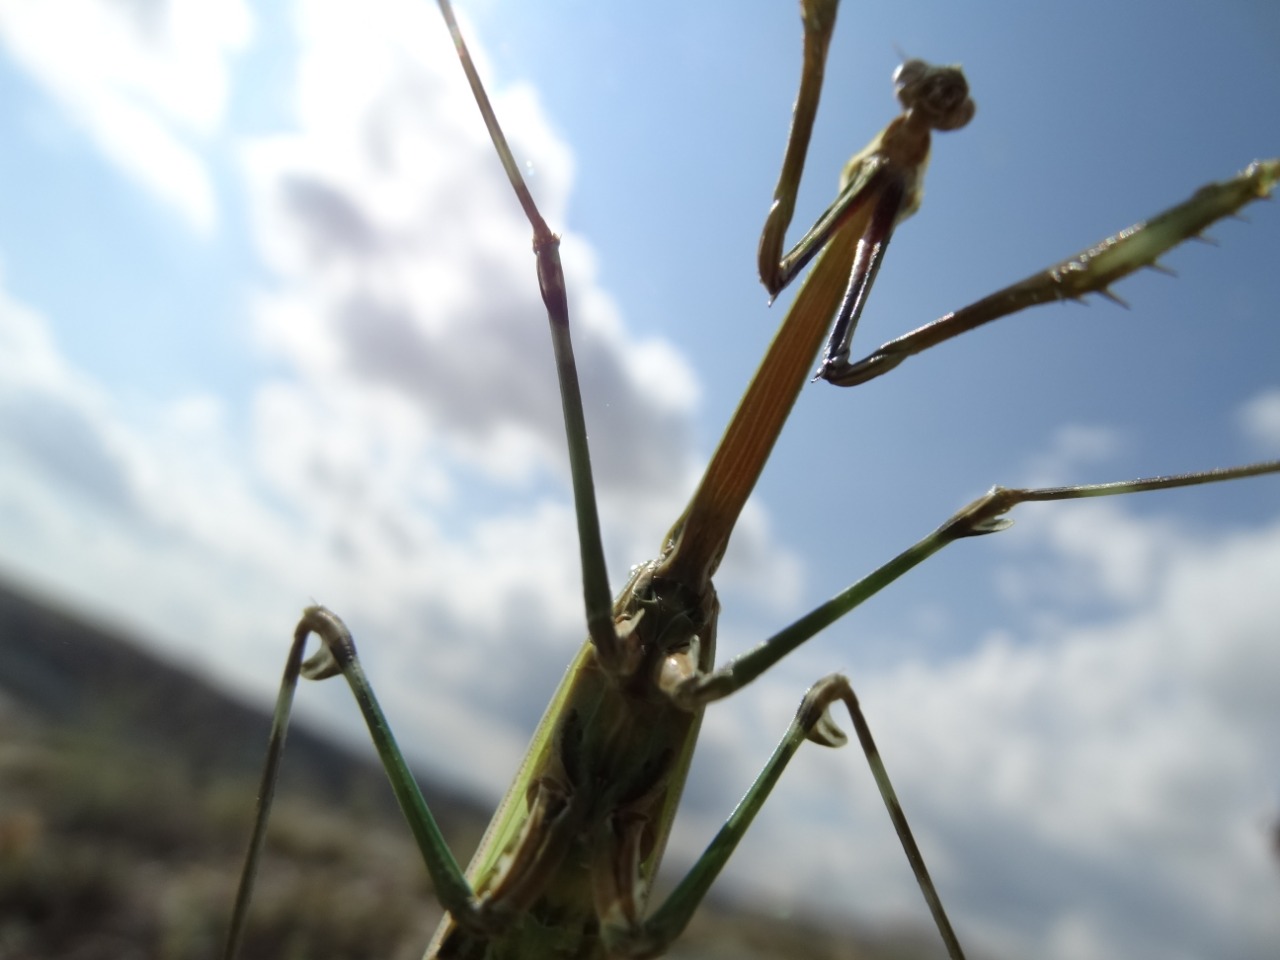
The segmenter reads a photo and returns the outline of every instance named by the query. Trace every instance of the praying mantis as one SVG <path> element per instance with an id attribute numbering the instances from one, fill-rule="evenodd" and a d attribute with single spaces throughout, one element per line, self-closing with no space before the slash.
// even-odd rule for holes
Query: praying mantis
<path id="1" fill-rule="evenodd" d="M 719 856 L 746 828 L 734 818 L 713 862 L 707 862 L 646 920 L 646 887 L 660 859 L 702 709 L 772 664 L 772 659 L 740 661 L 734 673 L 711 672 L 717 602 L 709 584 L 737 517 L 803 379 L 792 370 L 785 376 L 793 397 L 744 401 L 739 430 L 755 431 L 766 415 L 778 416 L 759 453 L 718 455 L 691 506 L 672 530 L 657 561 L 638 568 L 620 600 L 610 603 L 599 547 L 584 544 L 588 616 L 592 641 L 581 652 L 536 737 L 529 758 L 471 868 L 468 887 L 450 866 L 447 853 L 420 814 L 415 824 L 437 886 L 451 914 L 428 952 L 434 956 L 498 956 L 657 955 L 676 936 L 721 865 Z M 1011 503 L 997 497 L 972 504 L 848 600 L 861 600 L 952 539 L 997 532 Z M 834 679 L 811 690 L 785 750 L 794 752 L 804 734 L 833 746 L 841 736 L 826 726 L 823 709 L 836 699 L 849 705 L 865 748 L 868 742 L 849 687 Z M 298 629 L 293 671 L 310 632 L 323 635 L 328 653 L 309 670 L 316 677 L 354 669 L 345 630 L 331 613 L 310 609 Z M 1193 217 L 1213 219 L 1232 212 L 1245 198 L 1265 193 L 1276 176 L 1275 164 L 1256 168 L 1211 202 L 1204 195 L 1187 210 Z M 617 729 L 638 726 L 661 731 L 647 752 L 619 755 L 596 745 L 585 716 L 610 717 L 618 709 Z M 804 348 L 806 373 L 839 296 L 827 293 L 819 306 L 792 307 L 792 314 L 810 321 Z M 837 228 L 834 246 L 846 259 L 837 269 L 830 254 L 815 269 L 824 284 L 844 285 L 854 253 L 854 243 Z M 951 956 L 963 955 L 921 866 L 916 869 Z M 874 189 L 851 196 L 878 202 L 888 194 L 878 176 L 893 164 L 877 161 L 852 180 Z M 555 268 L 543 259 L 555 245 L 547 229 L 536 235 L 545 295 L 555 301 Z M 659 704 L 656 714 L 614 706 L 609 687 L 643 688 L 636 701 Z M 848 371 L 837 362 L 837 378 L 849 382 L 887 370 L 893 361 L 874 360 Z M 805 13 L 825 41 L 835 6 L 814 4 Z M 769 292 L 783 285 L 770 272 L 776 258 L 772 241 L 761 243 Z M 897 204 L 914 205 L 916 188 L 909 177 L 896 176 Z M 880 786 L 905 843 L 913 847 L 886 780 Z M 1158 245 L 1166 247 L 1201 228 L 1180 226 Z M 881 241 L 901 209 L 892 204 L 881 217 Z M 570 446 L 581 456 L 587 432 L 580 426 Z M 580 527 L 592 528 L 594 509 L 579 508 Z M 623 782 L 615 792 L 595 793 L 592 783 Z M 554 305 L 553 325 L 567 326 L 568 312 Z M 968 122 L 962 113 L 939 124 L 943 129 Z M 583 413 L 580 401 L 565 401 L 570 417 Z M 782 772 L 781 763 L 770 766 L 765 788 Z M 859 288 L 867 290 L 876 270 L 871 263 Z M 562 865 L 581 860 L 591 866 L 575 873 Z M 763 795 L 753 798 L 741 812 L 751 816 Z M 1085 268 L 1086 290 L 1102 286 Z M 830 608 L 812 619 L 828 621 L 840 614 Z M 807 639 L 806 625 L 782 643 Z M 904 87 L 924 68 L 908 66 Z M 1253 472 L 1276 471 L 1278 464 L 1268 463 Z M 580 488 L 590 473 L 576 469 Z"/>

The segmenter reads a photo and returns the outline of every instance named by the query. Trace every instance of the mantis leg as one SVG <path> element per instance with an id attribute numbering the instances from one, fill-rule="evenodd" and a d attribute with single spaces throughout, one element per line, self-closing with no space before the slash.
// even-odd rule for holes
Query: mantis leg
<path id="1" fill-rule="evenodd" d="M 1039 304 L 1082 299 L 1086 293 L 1098 293 L 1124 305 L 1110 290 L 1110 285 L 1145 267 L 1163 271 L 1158 257 L 1190 237 L 1200 237 L 1214 221 L 1237 214 L 1248 203 L 1270 197 L 1280 179 L 1280 157 L 1256 161 L 1230 179 L 1205 185 L 1185 201 L 1123 231 L 1067 259 L 887 343 L 855 363 L 844 359 L 829 379 L 841 387 L 862 384 L 892 370 L 908 358 L 983 325 Z"/>
<path id="2" fill-rule="evenodd" d="M 777 185 L 758 247 L 758 270 L 762 282 L 772 297 L 788 284 L 802 264 L 793 269 L 782 255 L 786 232 L 793 217 L 797 195 L 822 89 L 827 55 L 838 8 L 838 0 L 801 0 L 801 17 L 804 30 L 803 66 L 789 137 Z M 807 261 L 827 237 L 823 236 L 809 246 L 813 250 L 802 260 Z"/>
<path id="3" fill-rule="evenodd" d="M 627 857 L 640 846 L 639 836 L 646 826 L 642 822 L 618 823 L 609 860 L 600 864 L 601 871 L 611 871 L 612 877 L 596 878 L 596 891 L 609 891 L 614 895 L 598 905 L 602 936 L 611 955 L 643 958 L 655 956 L 664 951 L 683 931 L 773 789 L 787 765 L 805 740 L 832 747 L 842 746 L 847 738 L 830 717 L 830 706 L 840 700 L 848 709 L 854 729 L 921 889 L 952 960 L 963 960 L 963 953 L 908 824 L 852 687 L 846 677 L 835 673 L 817 682 L 806 694 L 792 722 L 769 761 L 699 859 L 664 902 L 648 918 L 639 919 L 644 894 L 640 884 L 618 884 L 610 881 L 619 876 L 635 876 L 639 859 Z M 623 886 L 630 887 L 630 896 L 624 896 Z"/>
<path id="4" fill-rule="evenodd" d="M 569 457 L 583 576 L 583 594 L 589 635 L 603 660 L 615 668 L 623 656 L 612 623 L 612 591 L 609 587 L 580 386 L 571 340 L 568 298 L 559 252 L 559 237 L 553 233 L 538 209 L 501 128 L 448 0 L 437 0 L 461 63 L 501 164 L 531 226 L 539 287 L 547 314 L 561 397 Z"/>
<path id="5" fill-rule="evenodd" d="M 395 794 L 418 845 L 442 906 L 461 922 L 482 926 L 485 919 L 477 908 L 474 894 L 449 848 L 414 779 L 359 662 L 351 632 L 337 616 L 320 605 L 307 608 L 297 626 L 274 711 L 252 836 L 240 880 L 224 953 L 226 960 L 236 957 L 242 938 L 258 862 L 265 839 L 298 676 L 319 680 L 342 674 L 347 679 L 364 717 Z M 305 644 L 313 633 L 323 642 L 320 651 L 304 662 Z"/>
<path id="6" fill-rule="evenodd" d="M 758 645 L 754 649 L 710 672 L 692 676 L 671 692 L 674 700 L 686 709 L 693 709 L 729 695 L 747 685 L 796 648 L 945 547 L 960 540 L 1000 532 L 1014 522 L 1005 515 L 1020 503 L 1054 501 L 1141 493 L 1280 473 L 1280 459 L 1236 467 L 1107 483 L 1045 488 L 1008 488 L 997 486 L 970 503 L 933 531 L 888 562 Z"/>

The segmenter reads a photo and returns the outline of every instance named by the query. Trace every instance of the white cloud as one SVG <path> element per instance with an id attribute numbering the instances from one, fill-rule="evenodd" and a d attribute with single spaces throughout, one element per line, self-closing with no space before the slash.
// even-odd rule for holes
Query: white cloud
<path id="1" fill-rule="evenodd" d="M 63 359 L 42 317 L 0 292 L 0 443 L 8 469 L 0 479 L 0 541 L 5 542 L 8 568 L 53 585 L 154 635 L 181 633 L 184 618 L 196 637 L 208 637 L 211 621 L 237 635 L 244 623 L 236 605 L 218 604 L 218 595 L 241 594 L 260 577 L 252 565 L 263 558 L 264 544 L 280 539 L 280 527 L 248 491 L 218 400 L 186 396 L 159 410 L 148 423 L 130 422 L 117 401 Z M 151 592 L 136 589 L 141 582 L 153 585 Z M 121 610 L 118 599 L 128 597 L 128 607 Z"/>
<path id="2" fill-rule="evenodd" d="M 443 494 L 463 496 L 481 491 L 497 500 L 553 482 L 563 492 L 566 470 L 559 395 L 551 366 L 545 311 L 536 288 L 528 227 L 504 182 L 448 41 L 435 22 L 435 11 L 420 4 L 387 3 L 376 19 L 335 4 L 303 3 L 296 8 L 300 48 L 296 131 L 254 140 L 244 148 L 258 243 L 280 280 L 260 301 L 256 327 L 260 344 L 298 373 L 291 404 L 311 409 L 324 428 L 306 432 L 325 448 L 308 454 L 298 434 L 285 441 L 295 459 L 329 460 L 337 450 L 369 445 L 367 417 L 379 415 L 387 451 L 399 444 L 415 453 L 394 454 Z M 690 487 L 696 463 L 688 423 L 699 392 L 689 364 L 666 342 L 634 336 L 599 283 L 590 245 L 570 232 L 561 246 L 572 300 L 574 340 L 586 403 L 596 477 L 612 553 L 630 559 L 652 552 Z M 538 200 L 553 223 L 566 204 L 573 158 L 553 133 L 532 91 L 518 87 L 492 93 L 518 158 L 539 168 Z M 764 547 L 767 527 L 757 522 L 742 538 L 761 541 L 754 564 L 740 563 L 744 575 L 782 585 L 794 582 L 793 559 Z M 352 471 L 368 467 L 359 454 L 350 460 Z"/>
<path id="3" fill-rule="evenodd" d="M 1280 672 L 1280 597 L 1273 588 L 1280 565 L 1280 519 L 1260 529 L 1191 532 L 1166 519 L 1139 519 L 1116 507 L 1088 520 L 1103 505 L 1090 502 L 1025 527 L 1033 533 L 1015 549 L 1015 568 L 1033 558 L 1046 576 L 1057 569 L 1060 591 L 1041 590 L 1030 602 L 1039 610 L 1026 634 L 992 633 L 971 653 L 943 663 L 918 661 L 854 679 L 892 776 L 965 943 L 976 952 L 1075 960 L 1100 956 L 1261 958 L 1270 955 L 1280 931 L 1274 905 L 1280 882 L 1266 832 L 1280 802 L 1280 769 L 1274 764 L 1280 712 L 1273 685 Z M 740 856 L 733 875 L 783 909 L 812 902 L 869 916 L 924 918 L 923 907 L 855 745 L 838 754 L 807 748 L 781 782 L 774 808 Z M 754 769 L 764 760 L 743 746 L 753 736 L 772 744 L 788 722 L 803 684 L 784 676 L 712 710 L 705 742 L 728 770 Z M 1089 537 L 1064 536 L 1084 512 Z M 1136 571 L 1124 573 L 1125 557 L 1134 558 Z M 1119 571 L 1122 588 L 1108 582 Z"/>
<path id="4" fill-rule="evenodd" d="M 373 674 L 394 678 L 385 700 L 399 727 L 462 727 L 453 740 L 428 742 L 416 756 L 437 762 L 465 754 L 495 759 L 468 772 L 476 785 L 497 790 L 535 720 L 583 631 L 576 536 L 567 486 L 559 401 L 525 225 L 498 169 L 431 6 L 389 2 L 375 18 L 342 4 L 298 4 L 297 128 L 244 144 L 255 235 L 272 278 L 252 301 L 254 333 L 272 368 L 242 404 L 194 394 L 155 399 L 155 412 L 142 415 L 65 361 L 38 315 L 11 304 L 6 318 L 8 411 L 0 441 L 28 466 L 5 485 L 7 542 L 29 545 L 12 564 L 95 608 L 118 611 L 152 637 L 182 637 L 215 672 L 261 691 L 272 683 L 296 611 L 312 599 L 331 604 L 355 627 Z M 563 247 L 610 553 L 630 560 L 653 553 L 690 486 L 696 461 L 689 422 L 698 387 L 687 362 L 665 342 L 633 336 L 597 279 L 589 247 L 569 233 Z M 518 89 L 494 97 L 518 152 L 543 169 L 537 186 L 551 218 L 564 208 L 572 162 L 530 91 Z M 749 549 L 735 568 L 741 581 L 794 590 L 794 559 L 769 545 L 768 525 L 757 515 L 741 534 Z M 147 101 L 155 116 L 168 111 L 193 127 L 216 121 L 218 98 L 188 100 Z M 142 21 L 114 24 L 119 45 L 159 42 L 142 27 L 173 8 L 135 11 Z M 78 74 L 55 56 L 44 68 L 68 71 L 70 88 L 110 74 L 113 60 Z M 51 27 L 36 16 L 11 18 L 10 32 L 33 38 Z M 332 712 L 341 695 L 320 693 Z"/>
<path id="5" fill-rule="evenodd" d="M 1048 486 L 1062 483 L 1064 477 L 1073 476 L 1079 466 L 1091 466 L 1106 462 L 1122 452 L 1124 445 L 1122 436 L 1113 428 L 1093 425 L 1071 424 L 1058 428 L 1053 434 L 1048 451 L 1032 461 L 1028 471 L 1030 479 L 1025 482 L 1029 486 Z"/>
<path id="6" fill-rule="evenodd" d="M 13 458 L 35 473 L 58 478 L 68 492 L 105 512 L 137 518 L 140 491 L 128 457 L 128 438 L 102 415 L 103 397 L 90 385 L 80 380 L 63 362 L 41 317 L 12 300 L 0 287 L 0 433 Z"/>
<path id="7" fill-rule="evenodd" d="M 1243 433 L 1261 450 L 1268 451 L 1273 455 L 1280 451 L 1280 387 L 1259 394 L 1244 404 L 1238 413 L 1238 424 Z"/>
<path id="8" fill-rule="evenodd" d="M 56 98 L 75 122 L 84 127 L 101 152 L 201 230 L 211 229 L 216 219 L 216 203 L 209 174 L 193 140 L 216 134 L 226 105 L 229 85 L 228 59 L 249 43 L 253 20 L 242 0 L 132 0 L 126 3 L 103 0 L 0 0 L 0 37 L 13 59 Z"/>
<path id="9" fill-rule="evenodd" d="M 278 281 L 258 300 L 257 341 L 291 373 L 258 393 L 255 447 L 272 492 L 310 517 L 315 550 L 327 554 L 341 592 L 320 597 L 375 631 L 382 676 L 428 677 L 429 688 L 383 695 L 412 727 L 466 716 L 471 736 L 502 731 L 504 740 L 472 745 L 471 753 L 513 754 L 538 716 L 582 629 L 576 536 L 566 490 L 565 443 L 546 327 L 529 248 L 530 231 L 504 182 L 435 10 L 420 4 L 388 3 L 375 18 L 339 4 L 303 3 L 296 6 L 300 46 L 296 130 L 256 140 L 243 149 L 258 242 Z M 562 244 L 606 538 L 613 554 L 632 560 L 653 552 L 689 486 L 695 463 L 688 423 L 698 391 L 689 365 L 668 344 L 631 335 L 597 278 L 590 247 L 569 232 Z M 528 89 L 491 92 L 517 155 L 539 167 L 538 200 L 553 223 L 564 208 L 573 162 Z M 795 576 L 769 577 L 762 568 L 785 570 L 795 561 L 763 545 L 741 575 L 786 584 Z M 495 790 L 511 769 L 497 763 L 475 774 Z M 748 540 L 766 540 L 768 527 L 758 522 Z M 489 667 L 499 658 L 506 665 L 500 678 Z"/>
<path id="10" fill-rule="evenodd" d="M 1016 527 L 1005 538 L 1030 549 L 1050 543 L 1055 553 L 1047 559 L 1033 553 L 1026 563 L 1005 570 L 1000 584 L 1008 599 L 1026 603 L 1049 597 L 1059 601 L 1069 597 L 1081 603 L 1103 600 L 1115 604 L 1137 604 L 1149 596 L 1163 563 L 1168 563 L 1175 533 L 1132 516 L 1116 501 L 1091 501 L 1069 511 L 1036 505 L 1023 507 L 1016 519 Z"/>

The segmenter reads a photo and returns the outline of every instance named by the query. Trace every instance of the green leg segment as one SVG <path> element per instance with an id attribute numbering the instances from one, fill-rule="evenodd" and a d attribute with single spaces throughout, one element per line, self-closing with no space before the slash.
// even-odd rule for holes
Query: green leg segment
<path id="1" fill-rule="evenodd" d="M 887 563 L 743 655 L 712 671 L 691 678 L 674 691 L 673 699 L 686 709 L 693 709 L 729 695 L 747 685 L 796 648 L 946 546 L 956 541 L 1002 531 L 1014 522 L 1004 516 L 1020 503 L 1054 501 L 1140 493 L 1280 473 L 1280 459 L 1235 467 L 1109 483 L 1033 489 L 995 487 L 957 512 L 938 528 Z"/>
<path id="2" fill-rule="evenodd" d="M 611 955 L 642 958 L 660 955 L 683 931 L 773 789 L 783 771 L 805 739 L 831 747 L 842 746 L 847 739 L 829 715 L 829 707 L 837 701 L 845 702 L 857 735 L 902 844 L 952 960 L 963 960 L 963 952 L 947 917 L 888 776 L 853 690 L 845 677 L 834 673 L 815 684 L 807 693 L 793 721 L 766 766 L 694 866 L 660 907 L 644 920 L 630 925 L 608 917 L 602 924 L 602 935 Z"/>
<path id="3" fill-rule="evenodd" d="M 252 837 L 241 876 L 224 954 L 225 960 L 232 960 L 239 950 L 258 863 L 265 838 L 294 695 L 299 676 L 317 680 L 342 674 L 347 680 L 364 717 L 395 794 L 418 845 L 442 906 L 463 925 L 479 927 L 483 925 L 471 888 L 448 847 L 410 771 L 360 665 L 351 633 L 338 617 L 320 605 L 306 608 L 295 632 L 275 708 Z M 322 640 L 321 649 L 304 663 L 302 658 L 308 638 L 314 633 Z"/>

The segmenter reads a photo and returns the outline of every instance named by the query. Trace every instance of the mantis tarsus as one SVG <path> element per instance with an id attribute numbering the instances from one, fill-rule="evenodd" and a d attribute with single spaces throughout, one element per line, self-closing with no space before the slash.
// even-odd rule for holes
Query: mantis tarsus
<path id="1" fill-rule="evenodd" d="M 766 438 L 750 454 L 730 445 L 723 446 L 691 507 L 672 532 L 661 559 L 641 568 L 611 611 L 592 505 L 580 505 L 589 628 L 594 646 L 585 647 L 574 669 L 580 678 L 599 656 L 591 683 L 644 689 L 636 703 L 659 703 L 658 712 L 636 721 L 638 706 L 618 707 L 606 692 L 590 693 L 591 709 L 568 695 L 558 699 L 523 771 L 474 867 L 484 895 L 477 901 L 449 865 L 449 856 L 420 812 L 413 820 L 439 891 L 453 915 L 435 941 L 439 956 L 624 954 L 644 956 L 659 952 L 681 928 L 721 865 L 717 857 L 704 862 L 650 920 L 644 920 L 645 884 L 657 866 L 697 725 L 697 708 L 746 684 L 785 651 L 952 539 L 1001 530 L 1007 493 L 977 501 L 833 607 L 821 608 L 778 639 L 771 653 L 738 662 L 736 671 L 710 673 L 717 602 L 709 584 L 737 516 L 801 382 L 793 370 L 783 377 L 789 385 L 745 402 L 738 432 L 762 431 Z M 1269 188 L 1278 173 L 1274 163 L 1192 205 L 1196 224 L 1172 228 L 1158 246 L 1168 247 Z M 584 714 L 616 711 L 621 726 L 640 724 L 662 731 L 640 756 L 617 756 L 597 747 Z M 793 752 L 804 732 L 833 745 L 838 737 L 818 721 L 823 707 L 840 698 L 853 708 L 852 695 L 840 680 L 818 685 L 801 712 L 805 720 L 785 749 Z M 535 228 L 535 242 L 554 327 L 567 328 L 568 310 L 558 301 L 549 228 Z M 299 628 L 293 670 L 309 631 L 319 632 L 340 647 L 346 633 L 327 611 L 311 610 Z M 835 300 L 823 293 L 824 307 L 804 306 L 797 312 L 812 314 L 804 346 L 796 348 L 808 369 Z M 879 374 L 893 363 L 873 358 L 839 379 L 859 383 L 859 371 Z M 556 873 L 570 848 L 592 865 L 578 873 Z M 1053 499 L 1104 492 L 1080 489 L 1029 494 L 1028 498 Z M 806 15 L 810 22 L 834 18 L 834 5 L 812 4 Z M 819 271 L 823 284 L 842 283 L 847 270 L 834 270 L 829 259 Z M 587 785 L 607 780 L 625 783 L 618 795 L 596 794 Z M 1084 268 L 1085 290 L 1102 290 L 1111 280 Z M 570 426 L 572 451 L 585 453 L 585 428 Z M 935 913 L 953 957 L 961 951 L 937 907 Z M 570 417 L 581 417 L 581 402 L 570 397 L 565 404 Z M 590 472 L 580 465 L 574 473 L 581 494 Z M 321 662 L 311 674 L 332 675 L 334 664 Z M 656 623 L 639 649 L 629 644 Z M 746 825 L 735 823 L 728 835 L 735 841 Z M 553 900 L 563 916 L 549 926 Z M 847 260 L 853 256 L 848 237 L 840 237 Z M 825 46 L 829 22 L 815 28 Z M 571 810 L 568 832 L 555 825 Z M 1275 471 L 1279 465 L 1266 463 L 1253 472 Z M 1176 485 L 1159 479 L 1149 487 Z M 772 415 L 776 427 L 760 427 Z M 343 666 L 355 663 L 340 651 Z M 624 679 L 603 681 L 595 673 Z M 529 913 L 540 920 L 522 925 Z M 525 820 L 527 802 L 535 820 Z"/>

